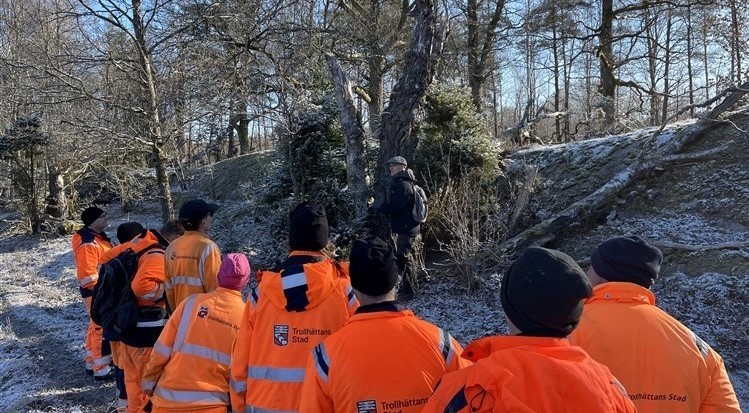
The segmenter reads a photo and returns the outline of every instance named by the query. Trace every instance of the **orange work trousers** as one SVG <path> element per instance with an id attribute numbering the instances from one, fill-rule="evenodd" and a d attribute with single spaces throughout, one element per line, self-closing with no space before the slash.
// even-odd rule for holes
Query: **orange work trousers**
<path id="1" fill-rule="evenodd" d="M 120 357 L 121 367 L 124 371 L 125 377 L 125 383 L 128 401 L 127 413 L 140 413 L 144 411 L 143 408 L 150 399 L 143 391 L 141 385 L 141 379 L 150 357 L 152 351 L 152 347 L 132 347 L 120 342 Z"/>
<path id="2" fill-rule="evenodd" d="M 85 347 L 86 353 L 85 360 L 87 369 L 92 369 L 95 375 L 101 370 L 107 368 L 112 360 L 110 355 L 104 356 L 102 353 L 103 331 L 102 327 L 96 325 L 90 317 L 92 297 L 84 298 L 89 320 L 85 342 Z"/>

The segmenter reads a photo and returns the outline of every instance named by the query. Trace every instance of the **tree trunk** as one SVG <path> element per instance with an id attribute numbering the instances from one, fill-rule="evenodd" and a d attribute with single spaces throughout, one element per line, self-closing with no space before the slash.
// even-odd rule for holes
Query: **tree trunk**
<path id="1" fill-rule="evenodd" d="M 694 78 L 693 80 L 694 73 L 692 64 L 693 50 L 692 12 L 692 6 L 690 3 L 687 7 L 686 24 L 686 29 L 687 65 L 687 70 L 689 101 L 690 106 L 694 105 Z M 694 118 L 695 114 L 695 110 L 693 107 L 690 111 L 690 117 Z M 705 88 L 709 85 L 705 84 Z"/>
<path id="2" fill-rule="evenodd" d="M 601 24 L 599 34 L 599 46 L 598 55 L 600 62 L 600 80 L 599 91 L 603 100 L 602 105 L 602 109 L 604 113 L 603 128 L 608 132 L 614 132 L 616 119 L 615 109 L 616 79 L 614 73 L 615 66 L 613 52 L 613 23 L 614 17 L 613 4 L 613 0 L 602 0 Z"/>
<path id="3" fill-rule="evenodd" d="M 669 79 L 671 60 L 671 40 L 672 20 L 671 11 L 667 10 L 667 15 L 665 48 L 664 67 L 664 76 L 663 74 L 664 81 L 662 110 L 661 123 L 665 123 L 668 117 L 670 86 L 670 77 Z"/>
<path id="4" fill-rule="evenodd" d="M 53 218 L 61 219 L 67 216 L 67 200 L 64 189 L 65 187 L 65 183 L 64 176 L 57 166 L 53 165 L 48 165 L 48 188 L 47 205 L 44 211 Z"/>
<path id="5" fill-rule="evenodd" d="M 741 53 L 742 49 L 740 39 L 740 27 L 738 17 L 737 0 L 730 0 L 728 1 L 731 12 L 731 46 L 732 62 L 736 61 L 732 68 L 735 67 L 735 81 L 737 85 L 742 82 Z"/>
<path id="6" fill-rule="evenodd" d="M 402 73 L 392 93 L 387 110 L 383 112 L 382 125 L 379 137 L 380 147 L 377 165 L 377 195 L 380 200 L 384 199 L 388 187 L 389 175 L 385 162 L 390 158 L 397 155 L 401 155 L 409 158 L 411 153 L 400 153 L 403 147 L 414 147 L 406 139 L 414 139 L 411 130 L 417 110 L 421 104 L 434 75 L 434 69 L 438 62 L 441 54 L 442 40 L 442 30 L 437 27 L 437 18 L 434 0 L 416 0 L 414 9 L 415 19 L 410 46 L 405 56 Z M 382 223 L 378 228 L 382 231 Z"/>
<path id="7" fill-rule="evenodd" d="M 644 9 L 647 38 L 648 75 L 650 96 L 649 125 L 654 126 L 658 124 L 659 120 L 659 106 L 657 90 L 657 67 L 658 51 L 656 38 L 656 25 L 657 15 L 654 19 L 650 13 L 650 9 Z"/>
<path id="8" fill-rule="evenodd" d="M 478 13 L 478 0 L 468 0 L 467 5 L 467 45 L 468 81 L 471 92 L 472 100 L 477 112 L 483 112 L 483 105 L 481 89 L 482 83 L 482 69 L 479 62 L 479 36 Z"/>
<path id="9" fill-rule="evenodd" d="M 552 12 L 553 17 L 552 36 L 552 48 L 554 64 L 554 86 L 555 90 L 554 97 L 554 112 L 560 112 L 560 72 L 558 42 L 558 35 L 556 27 L 556 13 Z M 555 140 L 562 142 L 561 118 L 555 117 Z"/>
<path id="10" fill-rule="evenodd" d="M 249 124 L 248 107 L 247 103 L 245 99 L 241 99 L 241 106 L 239 111 L 237 114 L 237 131 L 239 143 L 240 150 L 240 154 L 244 155 L 250 153 L 251 149 L 249 134 Z"/>
<path id="11" fill-rule="evenodd" d="M 479 20 L 479 9 L 482 5 L 482 1 L 474 0 L 468 0 L 466 14 L 467 12 L 467 22 L 468 40 L 467 44 L 468 76 L 468 81 L 471 92 L 472 100 L 477 112 L 482 112 L 484 108 L 484 104 L 483 100 L 489 64 L 492 60 L 492 54 L 496 32 L 504 6 L 506 0 L 496 0 L 495 6 L 491 16 L 482 30 Z M 483 32 L 483 39 L 480 38 Z"/>
<path id="12" fill-rule="evenodd" d="M 348 186 L 353 198 L 355 215 L 357 219 L 365 217 L 367 212 L 367 201 L 368 189 L 366 179 L 366 157 L 364 144 L 366 137 L 358 117 L 351 88 L 351 83 L 336 59 L 331 56 L 327 56 L 328 65 L 332 75 L 335 92 L 341 118 L 341 125 L 345 139 L 346 147 L 346 169 Z"/>
<path id="13" fill-rule="evenodd" d="M 144 88 L 147 92 L 148 110 L 149 137 L 152 144 L 152 151 L 155 157 L 156 173 L 162 211 L 162 220 L 165 222 L 173 218 L 173 209 L 168 175 L 166 171 L 166 158 L 162 150 L 163 143 L 158 104 L 158 97 L 151 58 L 146 39 L 145 27 L 140 15 L 141 0 L 131 0 L 133 16 L 133 27 L 140 64 L 143 76 L 142 80 Z"/>

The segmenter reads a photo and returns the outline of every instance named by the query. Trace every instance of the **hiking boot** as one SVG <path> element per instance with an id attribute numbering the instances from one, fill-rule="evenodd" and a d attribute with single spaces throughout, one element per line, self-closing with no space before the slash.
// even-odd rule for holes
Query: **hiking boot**
<path id="1" fill-rule="evenodd" d="M 95 381 L 109 381 L 114 379 L 115 377 L 115 373 L 114 369 L 109 366 L 107 366 L 102 369 L 98 371 L 94 372 L 93 376 Z"/>

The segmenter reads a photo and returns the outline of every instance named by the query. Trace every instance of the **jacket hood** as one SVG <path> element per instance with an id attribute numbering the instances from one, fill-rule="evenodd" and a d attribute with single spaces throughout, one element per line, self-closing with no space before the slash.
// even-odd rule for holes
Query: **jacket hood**
<path id="1" fill-rule="evenodd" d="M 304 311 L 315 307 L 323 302 L 340 284 L 339 279 L 347 277 L 344 267 L 346 264 L 337 262 L 318 252 L 309 252 L 293 251 L 280 267 L 272 271 L 260 271 L 259 275 L 260 281 L 258 288 L 275 307 L 289 311 Z"/>
<path id="2" fill-rule="evenodd" d="M 151 229 L 144 231 L 137 237 L 130 242 L 130 248 L 132 248 L 133 252 L 138 253 L 155 244 L 161 244 L 165 248 L 169 245 L 168 241 L 155 230 Z"/>

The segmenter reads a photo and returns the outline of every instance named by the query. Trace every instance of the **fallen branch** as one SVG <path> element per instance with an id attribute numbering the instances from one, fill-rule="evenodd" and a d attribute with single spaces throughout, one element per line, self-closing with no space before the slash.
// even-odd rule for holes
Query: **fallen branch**
<path id="1" fill-rule="evenodd" d="M 714 244 L 706 244 L 692 245 L 680 243 L 676 243 L 667 241 L 653 241 L 652 244 L 658 247 L 663 248 L 677 249 L 691 251 L 705 251 L 723 249 L 736 249 L 749 247 L 749 242 L 729 242 Z"/>
<path id="2" fill-rule="evenodd" d="M 691 159 L 695 156 L 706 156 L 704 152 L 695 154 L 677 155 L 685 146 L 713 128 L 724 123 L 719 119 L 721 115 L 739 101 L 749 90 L 749 81 L 739 88 L 735 89 L 717 106 L 705 117 L 681 130 L 665 144 L 658 148 L 659 152 L 648 158 L 640 157 L 633 164 L 616 174 L 612 179 L 592 193 L 584 198 L 575 202 L 560 212 L 549 218 L 511 238 L 503 241 L 497 246 L 500 253 L 505 253 L 522 249 L 531 245 L 543 245 L 553 240 L 573 225 L 582 220 L 603 209 L 614 201 L 619 192 L 645 173 L 665 163 Z M 652 138 L 653 142 L 660 133 L 661 129 L 653 134 Z M 726 148 L 719 147 L 710 150 L 720 151 Z"/>

